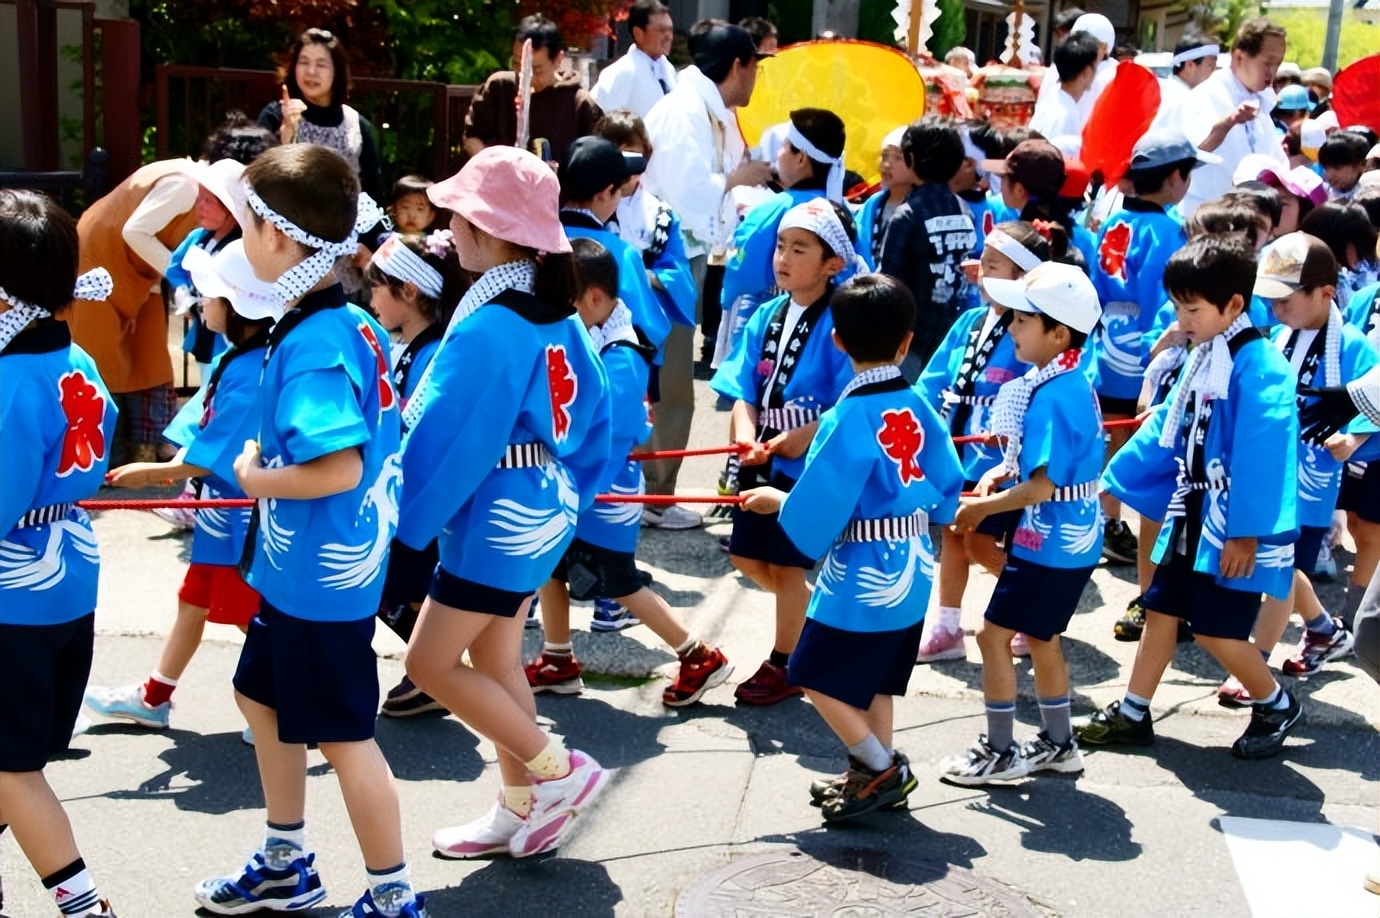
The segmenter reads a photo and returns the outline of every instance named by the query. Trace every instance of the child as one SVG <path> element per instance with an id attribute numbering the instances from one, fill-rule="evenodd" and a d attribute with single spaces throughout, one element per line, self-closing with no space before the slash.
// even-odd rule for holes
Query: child
<path id="1" fill-rule="evenodd" d="M 1010 549 L 977 638 L 982 655 L 987 730 L 970 749 L 941 763 L 941 778 L 968 786 L 1013 780 L 1038 771 L 1081 772 L 1082 757 L 1070 727 L 1068 677 L 1060 642 L 1100 556 L 1102 525 L 1096 482 L 1102 465 L 1102 420 L 1088 377 L 1079 369 L 1082 347 L 1098 322 L 1101 310 L 1091 280 L 1076 266 L 1044 262 L 1017 280 L 989 279 L 984 286 L 990 298 L 1016 312 L 1010 330 L 1018 359 L 1033 366 L 1024 375 L 1003 385 L 993 409 L 992 433 L 1004 440 L 1002 463 L 988 470 L 977 484 L 977 496 L 964 499 L 953 524 L 965 536 L 992 514 L 1021 510 Z M 1043 730 L 1020 746 L 1013 737 L 1017 685 L 1009 646 L 1016 633 L 1026 634 L 1032 660 Z M 1001 491 L 996 487 L 1013 478 L 1019 482 Z"/>
<path id="2" fill-rule="evenodd" d="M 501 797 L 486 815 L 468 825 L 437 831 L 432 844 L 442 857 L 466 858 L 506 852 L 521 858 L 554 849 L 575 816 L 594 801 L 611 776 L 594 760 L 537 727 L 534 701 L 521 667 L 522 621 L 535 590 L 546 582 L 574 535 L 578 514 L 592 503 L 599 478 L 611 463 L 607 382 L 601 365 L 572 307 L 574 281 L 567 240 L 558 218 L 559 183 L 549 166 L 527 151 L 495 145 L 477 153 L 457 175 L 431 188 L 432 201 L 453 211 L 451 227 L 463 268 L 479 277 L 458 306 L 442 344 L 408 409 L 410 430 L 402 464 L 406 479 L 397 540 L 416 551 L 438 536 L 439 561 L 406 654 L 406 669 L 415 684 L 496 745 L 503 786 Z"/>
<path id="3" fill-rule="evenodd" d="M 245 171 L 246 217 L 243 247 L 257 278 L 273 283 L 279 319 L 269 339 L 260 377 L 258 439 L 247 441 L 233 468 L 243 493 L 258 500 L 245 553 L 246 582 L 263 597 L 258 615 L 252 620 L 234 678 L 237 701 L 254 734 L 268 821 L 264 841 L 240 873 L 201 881 L 194 892 L 200 905 L 214 914 L 239 914 L 259 908 L 294 910 L 322 901 L 326 894 L 305 843 L 306 744 L 315 743 L 336 772 L 367 871 L 368 887 L 355 906 L 355 915 L 422 916 L 425 910 L 412 888 L 403 854 L 399 801 L 389 768 L 373 738 L 378 694 L 377 663 L 371 644 L 394 521 L 400 475 L 398 406 L 388 369 L 384 332 L 364 311 L 348 303 L 332 272 L 336 259 L 356 251 L 356 229 L 377 219 L 357 204 L 360 186 L 352 168 L 336 153 L 318 145 L 294 144 L 268 150 Z"/>
<path id="4" fill-rule="evenodd" d="M 879 271 L 903 282 L 916 299 L 916 324 L 910 355 L 902 369 L 909 381 L 915 381 L 959 313 L 962 278 L 960 264 L 973 249 L 976 241 L 972 220 L 947 186 L 968 156 L 958 130 L 951 122 L 927 117 L 907 128 L 901 143 L 905 161 L 917 183 L 889 223 L 881 254 Z"/>
<path id="5" fill-rule="evenodd" d="M 1380 461 L 1364 462 L 1354 456 L 1346 465 L 1337 505 L 1346 515 L 1348 529 L 1356 546 L 1356 553 L 1339 617 L 1348 626 L 1353 625 L 1355 612 L 1380 563 Z M 1348 323 L 1359 329 L 1376 349 L 1380 351 L 1380 284 L 1373 284 L 1359 290 L 1352 298 L 1346 312 Z"/>
<path id="6" fill-rule="evenodd" d="M 833 405 L 853 374 L 846 356 L 831 344 L 828 332 L 834 327 L 828 304 L 835 276 L 855 259 L 851 231 L 842 221 L 848 213 L 825 199 L 816 199 L 794 207 L 781 218 L 773 263 L 777 284 L 786 294 L 765 304 L 754 316 L 709 384 L 714 391 L 735 401 L 730 419 L 729 440 L 741 446 L 739 484 L 744 490 L 767 484 L 788 492 L 804 466 L 803 458 L 815 433 L 821 411 Z M 810 594 L 804 573 L 814 567 L 813 559 L 800 552 L 783 532 L 775 515 L 760 515 L 734 509 L 729 549 L 732 565 L 764 590 L 774 594 L 776 602 L 776 635 L 770 656 L 752 677 L 738 686 L 734 697 L 747 704 L 771 705 L 802 693 L 786 680 L 786 665 L 800 635 Z"/>
<path id="7" fill-rule="evenodd" d="M 214 255 L 200 248 L 188 252 L 183 264 L 201 297 L 200 313 L 207 329 L 230 340 L 232 347 L 217 357 L 206 384 L 178 414 L 164 435 L 181 448 L 176 459 L 165 463 L 133 463 L 112 471 L 108 483 L 117 487 L 145 487 L 168 479 L 194 479 L 198 499 L 244 498 L 232 468 L 246 441 L 259 433 L 259 378 L 276 304 L 270 287 L 256 279 L 240 242 L 236 240 Z M 259 594 L 246 585 L 238 569 L 250 523 L 250 510 L 204 509 L 196 511 L 190 564 L 178 595 L 178 611 L 155 668 L 145 683 L 112 689 L 93 686 L 86 692 L 85 705 L 95 714 L 155 729 L 167 729 L 174 691 L 198 647 L 207 621 L 232 625 L 245 632 L 260 606 Z"/>
<path id="8" fill-rule="evenodd" d="M 439 231 L 426 237 L 393 235 L 386 238 L 371 259 L 363 277 L 371 292 L 370 305 L 384 328 L 396 336 L 390 361 L 395 389 L 404 410 L 439 347 L 444 330 L 465 288 L 461 270 L 448 231 Z M 408 642 L 438 558 L 434 542 L 415 554 L 395 542 L 390 553 L 383 597 L 378 613 L 381 620 L 403 640 Z M 444 707 L 421 691 L 405 676 L 387 694 L 380 713 L 389 717 L 407 717 L 444 711 Z"/>
<path id="9" fill-rule="evenodd" d="M 774 197 L 749 211 L 735 230 L 731 254 L 725 270 L 721 294 L 723 312 L 713 364 L 717 368 L 737 344 L 748 321 L 777 288 L 773 268 L 773 255 L 777 242 L 777 229 L 785 213 L 797 205 L 820 197 L 842 203 L 843 155 L 847 137 L 843 121 L 834 113 L 825 109 L 803 108 L 791 112 L 788 132 L 776 155 L 776 176 L 783 190 Z"/>
<path id="10" fill-rule="evenodd" d="M 579 516 L 575 537 L 554 575 L 540 590 L 545 643 L 541 656 L 524 670 L 534 693 L 576 694 L 583 689 L 582 671 L 570 644 L 569 600 L 614 599 L 673 649 L 681 662 L 678 677 L 662 694 L 663 703 L 672 707 L 688 706 L 728 678 L 733 670 L 721 651 L 691 637 L 664 599 L 642 583 L 634 558 L 640 527 L 640 511 L 636 504 L 597 504 Z M 624 457 L 647 438 L 651 426 L 646 405 L 647 377 L 654 353 L 627 306 L 618 299 L 619 265 L 609 250 L 590 238 L 571 240 L 577 271 L 576 310 L 594 341 L 608 375 L 613 414 L 612 458 Z M 600 479 L 597 489 L 623 495 L 638 495 L 646 490 L 640 461 L 616 460 Z"/>
<path id="11" fill-rule="evenodd" d="M 4 469 L 0 491 L 0 667 L 0 820 L 11 825 L 24 853 L 63 916 L 113 916 L 78 851 L 68 816 L 43 774 L 49 757 L 68 748 L 92 660 L 99 560 L 90 518 L 73 503 L 97 493 L 105 473 L 117 411 L 90 357 L 72 342 L 66 322 L 53 317 L 67 311 L 74 297 L 101 299 L 110 292 L 107 274 L 104 293 L 96 293 L 93 275 L 77 280 L 78 239 L 75 221 L 48 197 L 32 191 L 0 190 L 0 446 Z"/>
<path id="12" fill-rule="evenodd" d="M 969 436 L 990 430 L 992 406 L 1001 385 L 1025 373 L 1009 331 L 1015 314 L 991 299 L 982 286 L 989 279 L 1017 280 L 1049 258 L 1049 242 L 1027 223 L 1009 222 L 992 227 L 979 261 L 978 287 L 989 305 L 965 312 L 949 331 L 918 382 L 917 389 L 947 424 L 950 436 Z M 1014 530 L 1015 512 L 989 517 L 972 533 L 962 533 L 951 527 L 943 527 L 938 579 L 938 614 L 927 618 L 917 662 L 963 659 L 967 654 L 961 621 L 961 606 L 971 563 L 979 563 L 995 576 L 1000 574 L 1009 546 L 997 540 Z M 960 453 L 966 479 L 964 490 L 971 490 L 979 479 L 1002 459 L 1000 450 L 981 442 L 965 444 Z"/>
<path id="13" fill-rule="evenodd" d="M 901 125 L 883 137 L 879 168 L 882 188 L 864 202 L 857 214 L 858 250 L 871 270 L 876 270 L 880 260 L 882 245 L 890 219 L 916 185 L 906 164 L 901 146 L 906 127 Z"/>
<path id="14" fill-rule="evenodd" d="M 1371 145 L 1363 135 L 1351 130 L 1338 130 L 1329 135 L 1318 151 L 1318 160 L 1327 189 L 1329 201 L 1349 202 L 1356 191 L 1360 177 L 1367 170 L 1366 157 Z"/>
<path id="15" fill-rule="evenodd" d="M 782 530 L 803 553 L 825 557 L 798 646 L 789 659 L 789 683 L 800 686 L 849 753 L 849 771 L 811 787 L 811 796 L 830 823 L 902 804 L 917 784 L 906 757 L 893 748 L 893 696 L 905 695 L 919 640 L 934 568 L 928 522 L 947 523 L 956 509 L 963 473 L 943 421 L 903 379 L 897 365 L 905 358 L 914 322 L 914 300 L 895 279 L 875 275 L 857 278 L 840 287 L 831 300 L 834 345 L 847 353 L 854 375 L 835 406 L 824 413 L 803 470 L 789 495 L 769 486 L 745 492 L 745 507 L 750 513 L 778 513 Z"/>
<path id="16" fill-rule="evenodd" d="M 1203 236 L 1172 255 L 1165 268 L 1165 287 L 1177 306 L 1179 327 L 1193 350 L 1167 401 L 1115 456 L 1103 476 L 1104 487 L 1145 516 L 1164 520 L 1153 558 L 1159 566 L 1145 600 L 1146 620 L 1125 700 L 1110 703 L 1078 731 L 1082 743 L 1150 745 L 1155 737 L 1149 714 L 1150 700 L 1174 651 L 1179 618 L 1187 620 L 1195 638 L 1255 698 L 1250 725 L 1231 750 L 1239 758 L 1262 758 L 1277 754 L 1304 714 L 1297 700 L 1275 681 L 1250 639 L 1263 593 L 1286 597 L 1291 583 L 1296 522 L 1298 427 L 1294 375 L 1286 359 L 1251 325 L 1244 310 L 1256 283 L 1255 257 L 1246 242 L 1228 237 Z"/>
<path id="17" fill-rule="evenodd" d="M 1144 335 L 1164 301 L 1162 280 L 1164 264 L 1187 240 L 1177 206 L 1187 194 L 1193 170 L 1203 164 L 1221 163 L 1220 157 L 1200 152 L 1178 129 L 1168 129 L 1142 137 L 1135 145 L 1127 174 L 1135 191 L 1103 225 L 1097 241 L 1097 260 L 1092 266 L 1092 277 L 1104 310 L 1093 350 L 1096 370 L 1096 388 L 1103 417 L 1109 421 L 1124 421 L 1134 417 L 1148 359 Z M 1107 519 L 1103 553 L 1111 563 L 1136 564 L 1138 559 L 1138 540 L 1120 516 L 1120 503 L 1108 494 L 1101 499 Z M 1129 428 L 1116 428 L 1108 432 L 1107 456 L 1110 460 L 1129 438 Z"/>
<path id="18" fill-rule="evenodd" d="M 397 232 L 404 235 L 424 235 L 436 221 L 437 213 L 428 196 L 428 190 L 435 183 L 423 176 L 410 173 L 397 180 L 392 187 L 388 213 Z"/>
<path id="19" fill-rule="evenodd" d="M 1322 385 L 1331 388 L 1350 383 L 1378 363 L 1375 353 L 1359 330 L 1347 325 L 1333 302 L 1337 264 L 1327 244 L 1300 232 L 1282 237 L 1267 250 L 1259 265 L 1255 292 L 1270 299 L 1281 323 L 1273 340 L 1295 371 L 1300 389 Z M 1254 634 L 1256 647 L 1266 659 L 1281 636 L 1293 609 L 1298 608 L 1307 630 L 1296 653 L 1282 667 L 1286 674 L 1300 676 L 1315 674 L 1325 663 L 1343 657 L 1353 649 L 1353 635 L 1341 621 L 1324 611 L 1308 576 L 1329 533 L 1346 460 L 1375 432 L 1368 422 L 1358 422 L 1329 449 L 1326 441 L 1303 440 L 1299 447 L 1297 518 L 1300 530 L 1294 549 L 1293 585 L 1285 599 L 1265 598 Z M 1249 704 L 1249 697 L 1234 696 L 1237 707 Z M 1310 401 L 1299 395 L 1300 410 Z"/>
<path id="20" fill-rule="evenodd" d="M 1300 223 L 1299 230 L 1323 241 L 1332 251 L 1338 267 L 1337 297 L 1338 303 L 1349 303 L 1356 292 L 1377 281 L 1377 260 L 1375 255 L 1380 237 L 1363 207 L 1349 202 L 1330 202 L 1316 208 Z"/>

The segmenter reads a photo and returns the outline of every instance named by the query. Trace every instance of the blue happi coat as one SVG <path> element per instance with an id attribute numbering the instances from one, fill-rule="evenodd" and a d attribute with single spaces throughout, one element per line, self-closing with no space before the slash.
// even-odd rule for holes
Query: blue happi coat
<path id="1" fill-rule="evenodd" d="M 14 337 L 0 355 L 0 530 L 6 533 L 0 543 L 0 625 L 50 625 L 66 623 L 92 613 L 96 607 L 99 558 L 95 536 L 86 510 L 62 506 L 90 497 L 99 490 L 106 474 L 117 411 L 92 359 L 72 342 L 67 322 L 43 318 Z M 27 513 L 49 508 L 55 519 L 25 521 Z"/>
<path id="2" fill-rule="evenodd" d="M 670 333 L 672 321 L 649 281 L 640 253 L 612 231 L 598 226 L 597 221 L 583 213 L 562 211 L 562 221 L 568 238 L 588 238 L 598 242 L 608 249 L 618 263 L 619 271 L 619 297 L 631 311 L 634 323 L 641 328 L 654 347 L 659 350 Z"/>
<path id="3" fill-rule="evenodd" d="M 851 522 L 926 514 L 933 523 L 949 523 L 956 512 L 964 475 L 944 423 L 924 400 L 897 375 L 857 387 L 823 416 L 800 476 L 780 512 L 780 525 L 798 549 L 812 558 L 824 558 L 806 616 L 838 629 L 861 632 L 895 631 L 909 627 L 924 618 L 934 577 L 934 552 L 926 526 L 918 526 L 910 536 L 894 540 L 852 541 L 842 538 Z"/>

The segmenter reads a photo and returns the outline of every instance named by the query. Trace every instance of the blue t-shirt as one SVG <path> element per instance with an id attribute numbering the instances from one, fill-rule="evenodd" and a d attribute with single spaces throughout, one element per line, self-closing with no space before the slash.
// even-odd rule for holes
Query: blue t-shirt
<path id="1" fill-rule="evenodd" d="M 251 565 L 245 580 L 271 605 L 288 616 L 315 621 L 354 621 L 374 615 L 380 600 L 390 544 L 398 519 L 398 497 L 402 482 L 399 405 L 386 352 L 387 334 L 361 309 L 347 302 L 339 285 L 306 295 L 277 325 L 261 377 L 259 439 L 264 467 L 273 468 L 304 464 L 344 449 L 358 449 L 364 464 L 359 482 L 352 490 L 310 500 L 260 499 L 255 510 L 257 527 Z"/>
<path id="2" fill-rule="evenodd" d="M 14 337 L 0 355 L 0 525 L 0 625 L 53 625 L 72 621 L 95 611 L 100 560 L 87 511 L 71 507 L 53 520 L 21 526 L 24 516 L 33 510 L 57 507 L 90 497 L 100 489 L 107 470 L 117 411 L 92 359 L 72 342 L 67 322 L 45 318 Z"/>

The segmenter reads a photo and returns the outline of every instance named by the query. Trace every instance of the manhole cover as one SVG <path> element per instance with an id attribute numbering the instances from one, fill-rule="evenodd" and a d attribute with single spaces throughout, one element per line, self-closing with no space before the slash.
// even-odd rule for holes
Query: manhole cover
<path id="1" fill-rule="evenodd" d="M 962 868 L 869 850 L 845 850 L 828 854 L 828 862 L 794 849 L 740 859 L 703 877 L 678 898 L 675 914 L 681 918 L 740 918 L 744 916 L 849 916 L 853 918 L 924 915 L 965 916 L 1035 916 L 1039 913 L 1011 889 Z"/>

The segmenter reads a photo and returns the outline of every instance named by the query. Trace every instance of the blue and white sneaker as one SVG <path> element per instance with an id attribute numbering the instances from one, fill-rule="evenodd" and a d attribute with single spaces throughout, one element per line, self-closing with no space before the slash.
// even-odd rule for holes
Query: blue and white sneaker
<path id="1" fill-rule="evenodd" d="M 275 869 L 268 866 L 262 852 L 255 851 L 239 877 L 220 877 L 204 880 L 196 886 L 194 895 L 201 907 L 217 915 L 241 915 L 261 910 L 294 911 L 310 908 L 325 898 L 326 892 L 314 866 L 314 853 L 299 856 L 285 868 Z"/>
<path id="2" fill-rule="evenodd" d="M 340 913 L 338 918 L 380 918 L 386 914 L 375 902 L 371 891 L 366 891 L 351 909 Z M 429 918 L 424 906 L 424 897 L 417 895 L 405 904 L 384 903 L 390 907 L 390 913 L 395 914 L 400 918 Z M 400 897 L 412 892 L 401 884 L 397 884 Z"/>
<path id="3" fill-rule="evenodd" d="M 531 602 L 524 625 L 524 629 L 540 629 L 542 626 L 538 608 L 539 598 L 534 595 Z"/>
<path id="4" fill-rule="evenodd" d="M 596 599 L 591 627 L 591 631 L 607 632 L 616 631 L 642 624 L 640 620 L 629 611 L 614 600 L 608 599 Z"/>
<path id="5" fill-rule="evenodd" d="M 124 721 L 153 729 L 168 729 L 172 702 L 165 702 L 157 706 L 149 706 L 143 701 L 143 685 L 131 685 L 117 688 L 88 687 L 84 697 L 85 706 L 99 717 Z"/>

